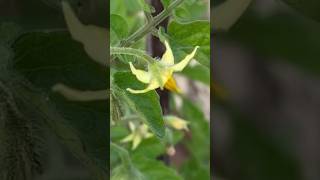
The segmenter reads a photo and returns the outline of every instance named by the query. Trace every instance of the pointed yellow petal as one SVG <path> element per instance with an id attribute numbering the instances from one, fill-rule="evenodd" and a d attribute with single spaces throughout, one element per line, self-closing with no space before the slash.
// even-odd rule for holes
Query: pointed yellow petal
<path id="1" fill-rule="evenodd" d="M 142 135 L 143 134 L 149 133 L 148 132 L 148 126 L 146 124 L 142 124 L 139 128 L 139 129 Z"/>
<path id="2" fill-rule="evenodd" d="M 136 127 L 133 122 L 129 121 L 129 125 L 128 123 L 130 131 L 133 132 L 136 130 Z"/>
<path id="3" fill-rule="evenodd" d="M 139 127 L 140 133 L 144 139 L 146 139 L 151 137 L 154 135 L 152 133 L 148 132 L 148 126 L 145 124 L 144 124 Z"/>
<path id="4" fill-rule="evenodd" d="M 132 141 L 134 137 L 134 134 L 131 134 L 127 136 L 120 141 L 120 142 L 124 143 Z"/>
<path id="5" fill-rule="evenodd" d="M 171 76 L 166 83 L 164 87 L 169 90 L 173 92 L 180 93 L 181 93 L 181 89 L 177 86 L 175 79 Z"/>
<path id="6" fill-rule="evenodd" d="M 192 53 L 187 55 L 184 59 L 177 64 L 176 64 L 171 67 L 174 71 L 178 72 L 183 70 L 193 58 L 194 57 L 196 52 L 199 47 L 200 46 L 196 46 Z"/>
<path id="7" fill-rule="evenodd" d="M 166 65 L 169 66 L 173 65 L 174 63 L 174 57 L 172 51 L 168 42 L 166 40 L 165 43 L 166 50 L 161 59 L 161 62 Z"/>
<path id="8" fill-rule="evenodd" d="M 126 90 L 134 94 L 145 93 L 149 91 L 153 90 L 161 86 L 159 85 L 158 81 L 152 81 L 147 87 L 146 89 L 140 90 L 134 90 L 130 88 L 127 88 Z"/>
<path id="9" fill-rule="evenodd" d="M 141 136 L 138 134 L 134 137 L 133 142 L 132 150 L 135 150 L 141 142 L 142 140 Z"/>
<path id="10" fill-rule="evenodd" d="M 130 68 L 133 74 L 136 76 L 138 80 L 144 83 L 149 83 L 150 79 L 150 74 L 148 72 L 141 70 L 136 69 L 133 65 L 132 62 L 129 62 Z"/>
<path id="11" fill-rule="evenodd" d="M 153 137 L 153 134 L 148 132 L 148 134 L 147 132 L 144 136 L 144 138 L 148 139 L 146 138 L 149 138 Z"/>

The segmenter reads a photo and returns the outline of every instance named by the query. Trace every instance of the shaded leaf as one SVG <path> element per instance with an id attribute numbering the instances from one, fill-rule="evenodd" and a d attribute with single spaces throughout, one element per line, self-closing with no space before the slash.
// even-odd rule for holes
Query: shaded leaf
<path id="1" fill-rule="evenodd" d="M 320 24 L 313 22 L 306 22 L 305 19 L 299 18 L 295 16 L 283 13 L 281 14 L 276 14 L 270 17 L 262 19 L 257 17 L 253 12 L 247 12 L 226 36 L 230 37 L 259 52 L 260 53 L 270 57 L 276 57 L 278 60 L 281 59 L 293 64 L 298 67 L 309 72 L 320 74 L 320 62 L 318 58 L 320 55 L 320 39 L 317 32 L 320 30 Z"/>
<path id="2" fill-rule="evenodd" d="M 59 94 L 56 94 L 51 91 L 51 87 L 56 83 L 60 82 L 77 89 L 88 90 L 96 90 L 107 89 L 109 85 L 108 80 L 108 73 L 107 69 L 93 62 L 86 54 L 81 44 L 76 42 L 71 39 L 68 33 L 64 32 L 55 32 L 51 33 L 29 33 L 22 36 L 14 43 L 13 47 L 15 54 L 13 67 L 20 73 L 24 75 L 33 85 L 45 92 L 63 118 L 68 122 L 75 132 L 80 138 L 87 152 L 94 160 L 98 164 L 104 168 L 108 161 L 106 154 L 108 151 L 109 128 L 108 124 L 109 112 L 109 105 L 108 101 L 87 102 L 72 102 L 67 100 Z"/>
<path id="3" fill-rule="evenodd" d="M 281 0 L 290 6 L 306 16 L 307 16 L 314 19 L 318 21 L 320 21 L 320 1 L 316 0 Z"/>

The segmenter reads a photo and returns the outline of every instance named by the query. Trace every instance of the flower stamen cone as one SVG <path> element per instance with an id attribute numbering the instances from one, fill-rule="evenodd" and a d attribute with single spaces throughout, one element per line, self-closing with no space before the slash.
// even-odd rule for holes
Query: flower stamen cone
<path id="1" fill-rule="evenodd" d="M 180 93 L 182 92 L 180 88 L 178 87 L 174 78 L 174 77 L 171 76 L 168 80 L 165 85 L 165 88 L 168 89 L 168 90 L 173 92 Z"/>

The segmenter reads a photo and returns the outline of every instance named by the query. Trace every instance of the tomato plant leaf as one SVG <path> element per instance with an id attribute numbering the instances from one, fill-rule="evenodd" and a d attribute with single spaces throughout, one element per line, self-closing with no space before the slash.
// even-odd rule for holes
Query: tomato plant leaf
<path id="1" fill-rule="evenodd" d="M 199 81 L 209 86 L 210 84 L 210 69 L 207 68 L 202 65 L 196 65 L 194 66 L 189 66 L 185 68 L 182 72 L 182 74 L 189 78 L 193 80 Z"/>
<path id="2" fill-rule="evenodd" d="M 138 2 L 141 7 L 143 11 L 150 13 L 154 13 L 155 11 L 154 7 L 145 2 L 145 0 L 138 0 Z"/>
<path id="3" fill-rule="evenodd" d="M 151 180 L 162 180 L 166 179 L 175 180 L 182 180 L 182 179 L 177 173 L 175 170 L 164 165 L 163 162 L 162 162 L 152 159 L 147 158 L 142 155 L 136 155 L 132 157 L 133 164 L 142 172 L 146 179 Z"/>
<path id="4" fill-rule="evenodd" d="M 165 134 L 165 128 L 164 123 L 162 117 L 162 112 L 157 93 L 155 91 L 151 91 L 147 93 L 141 94 L 133 94 L 125 90 L 128 88 L 137 89 L 143 89 L 145 85 L 144 85 L 137 80 L 135 76 L 128 72 L 118 72 L 114 74 L 114 81 L 115 85 L 119 87 L 121 92 L 118 92 L 120 96 L 123 96 L 125 100 L 128 104 L 137 114 L 150 128 L 158 137 L 162 138 Z"/>
<path id="5" fill-rule="evenodd" d="M 206 13 L 210 12 L 209 11 L 208 5 L 206 1 L 188 0 L 187 0 L 178 7 L 174 12 L 174 19 L 180 22 L 191 22 L 197 20 L 203 20 L 207 19 Z"/>
<path id="6" fill-rule="evenodd" d="M 192 51 L 195 46 L 200 46 L 196 54 L 195 59 L 208 68 L 210 67 L 210 25 L 208 21 L 195 21 L 191 23 L 185 24 L 181 24 L 174 21 L 169 24 L 168 31 L 170 43 L 172 49 L 175 56 L 175 59 L 180 60 Z"/>
<path id="7" fill-rule="evenodd" d="M 166 138 L 167 138 L 167 135 L 170 133 L 166 133 L 166 136 L 164 139 L 165 140 L 160 140 L 157 138 L 155 138 L 155 137 L 144 140 L 135 151 L 132 152 L 133 155 L 138 154 L 142 155 L 149 158 L 155 159 L 161 155 L 166 153 L 166 143 L 163 142 L 168 141 Z M 184 136 L 183 132 L 179 131 L 173 131 L 172 136 L 173 134 L 173 142 L 174 144 L 177 143 L 182 140 L 183 136 Z"/>
<path id="8" fill-rule="evenodd" d="M 111 43 L 109 44 L 114 45 L 118 43 L 118 42 L 126 37 L 127 37 L 128 33 L 128 25 L 126 21 L 122 16 L 114 14 L 111 14 L 110 17 L 110 35 Z"/>
<path id="9" fill-rule="evenodd" d="M 13 49 L 15 53 L 13 68 L 23 75 L 35 86 L 47 94 L 57 110 L 68 122 L 76 131 L 84 145 L 87 153 L 97 164 L 104 168 L 108 161 L 108 157 L 104 153 L 108 151 L 108 144 L 109 128 L 107 119 L 109 115 L 107 110 L 109 105 L 108 101 L 84 102 L 75 102 L 66 100 L 64 97 L 51 91 L 51 87 L 57 83 L 63 83 L 76 89 L 89 90 L 98 90 L 107 89 L 109 85 L 108 80 L 108 69 L 96 63 L 87 56 L 81 44 L 71 39 L 70 35 L 66 32 L 56 32 L 46 33 L 36 32 L 22 35 L 13 45 Z"/>

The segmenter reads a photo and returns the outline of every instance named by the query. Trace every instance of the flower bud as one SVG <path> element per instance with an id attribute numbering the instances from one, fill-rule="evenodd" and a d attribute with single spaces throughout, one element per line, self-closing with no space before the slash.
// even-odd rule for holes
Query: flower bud
<path id="1" fill-rule="evenodd" d="M 178 130 L 184 130 L 188 131 L 189 130 L 187 124 L 188 126 L 189 122 L 183 119 L 179 118 L 175 116 L 164 116 L 164 120 L 165 122 L 168 126 Z"/>

